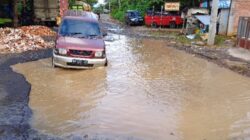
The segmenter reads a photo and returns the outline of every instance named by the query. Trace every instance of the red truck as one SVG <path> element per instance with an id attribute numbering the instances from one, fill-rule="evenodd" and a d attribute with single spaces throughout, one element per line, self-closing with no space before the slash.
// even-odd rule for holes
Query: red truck
<path id="1" fill-rule="evenodd" d="M 144 18 L 145 20 L 145 21 L 146 26 L 156 27 L 161 26 L 165 26 L 163 27 L 169 26 L 170 28 L 174 28 L 178 27 L 178 26 L 183 24 L 183 20 L 180 15 L 173 14 L 167 13 L 160 14 L 162 13 L 158 12 L 155 12 L 157 13 L 147 13 Z"/>

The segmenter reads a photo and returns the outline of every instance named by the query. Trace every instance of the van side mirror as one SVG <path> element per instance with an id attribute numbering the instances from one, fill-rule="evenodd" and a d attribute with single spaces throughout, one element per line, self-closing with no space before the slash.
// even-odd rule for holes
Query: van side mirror
<path id="1" fill-rule="evenodd" d="M 54 30 L 57 34 L 59 30 L 59 27 L 53 27 L 53 32 Z"/>

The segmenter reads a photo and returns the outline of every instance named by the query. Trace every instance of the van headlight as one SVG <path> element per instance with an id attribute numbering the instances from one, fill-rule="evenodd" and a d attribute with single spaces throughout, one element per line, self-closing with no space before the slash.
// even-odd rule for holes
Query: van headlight
<path id="1" fill-rule="evenodd" d="M 54 51 L 55 54 L 63 55 L 67 55 L 67 49 L 63 48 L 55 48 Z"/>
<path id="2" fill-rule="evenodd" d="M 58 51 L 60 55 L 66 55 L 67 54 L 67 50 L 63 48 L 59 48 Z"/>
<path id="3" fill-rule="evenodd" d="M 103 51 L 96 51 L 95 53 L 95 57 L 103 57 Z"/>

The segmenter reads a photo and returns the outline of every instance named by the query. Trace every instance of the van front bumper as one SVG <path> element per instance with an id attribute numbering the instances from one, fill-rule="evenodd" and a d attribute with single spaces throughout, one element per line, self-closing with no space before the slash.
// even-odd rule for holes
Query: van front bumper
<path id="1" fill-rule="evenodd" d="M 82 58 L 72 57 L 57 55 L 54 52 L 53 54 L 53 60 L 52 62 L 54 66 L 56 66 L 66 68 L 83 69 L 87 69 L 95 67 L 105 66 L 107 63 L 107 58 Z"/>

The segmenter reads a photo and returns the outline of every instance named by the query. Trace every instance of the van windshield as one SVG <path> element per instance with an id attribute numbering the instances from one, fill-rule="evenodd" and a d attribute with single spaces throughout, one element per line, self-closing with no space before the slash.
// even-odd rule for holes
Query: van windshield
<path id="1" fill-rule="evenodd" d="M 60 28 L 59 33 L 61 36 L 82 37 L 80 38 L 91 37 L 97 37 L 101 36 L 100 28 L 98 23 L 85 21 L 81 20 L 71 19 L 64 19 L 62 23 Z"/>

